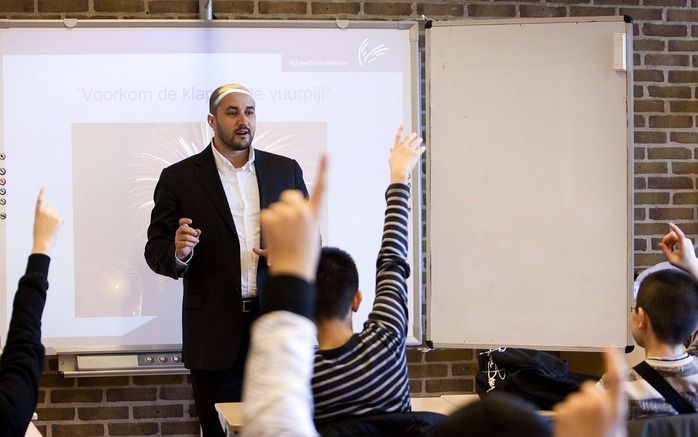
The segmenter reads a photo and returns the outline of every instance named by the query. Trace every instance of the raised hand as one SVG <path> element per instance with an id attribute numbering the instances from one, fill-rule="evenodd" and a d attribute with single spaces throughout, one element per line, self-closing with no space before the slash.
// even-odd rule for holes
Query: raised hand
<path id="1" fill-rule="evenodd" d="M 607 382 L 607 390 L 602 390 L 590 382 L 586 382 L 578 392 L 571 394 L 565 401 L 555 406 L 555 437 L 622 437 L 626 435 L 625 420 L 627 413 L 627 401 L 623 387 L 627 373 L 625 362 L 618 351 L 606 350 L 605 355 L 607 370 L 606 374 Z"/>
<path id="2" fill-rule="evenodd" d="M 179 226 L 175 234 L 175 246 L 177 259 L 184 260 L 191 254 L 193 249 L 199 242 L 199 238 L 201 234 L 201 230 L 190 226 L 192 224 L 192 220 L 188 218 L 179 218 Z"/>
<path id="3" fill-rule="evenodd" d="M 35 210 L 35 214 L 33 232 L 33 242 L 32 253 L 38 253 L 48 255 L 55 242 L 60 226 L 63 220 L 53 207 L 43 203 L 44 189 L 42 186 L 38 195 Z"/>
<path id="4" fill-rule="evenodd" d="M 671 264 L 684 270 L 691 274 L 694 278 L 698 279 L 698 258 L 696 258 L 695 250 L 692 243 L 678 226 L 672 223 L 669 223 L 670 230 L 663 238 L 659 245 L 659 247 Z"/>
<path id="5" fill-rule="evenodd" d="M 391 173 L 391 183 L 407 183 L 414 167 L 420 156 L 427 149 L 422 143 L 422 139 L 418 137 L 416 133 L 411 133 L 403 137 L 403 126 L 401 125 L 396 133 L 394 145 L 392 149 L 389 161 Z"/>
<path id="6" fill-rule="evenodd" d="M 272 204 L 261 212 L 261 224 L 267 245 L 268 255 L 274 261 L 270 266 L 270 273 L 277 275 L 284 274 L 298 276 L 310 282 L 314 281 L 320 250 L 319 211 L 325 194 L 327 165 L 326 158 L 322 157 L 319 173 L 314 191 L 311 195 L 309 201 L 305 199 L 302 192 L 298 190 L 287 190 L 282 193 L 279 201 Z"/>

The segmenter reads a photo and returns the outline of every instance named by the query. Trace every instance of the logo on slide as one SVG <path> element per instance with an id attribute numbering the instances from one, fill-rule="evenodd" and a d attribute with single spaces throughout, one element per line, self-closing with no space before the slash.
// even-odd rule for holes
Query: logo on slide
<path id="1" fill-rule="evenodd" d="M 358 50 L 358 60 L 360 65 L 363 66 L 371 63 L 384 54 L 388 49 L 384 44 L 380 44 L 369 50 L 369 41 L 366 37 L 361 43 Z"/>

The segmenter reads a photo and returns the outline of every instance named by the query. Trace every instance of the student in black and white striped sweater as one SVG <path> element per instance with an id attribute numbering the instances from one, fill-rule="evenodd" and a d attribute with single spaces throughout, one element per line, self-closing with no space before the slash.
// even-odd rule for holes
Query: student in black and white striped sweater
<path id="1" fill-rule="evenodd" d="M 394 412 L 410 412 L 409 388 L 405 352 L 405 344 L 408 326 L 408 298 L 406 281 L 410 274 L 408 259 L 408 222 L 410 191 L 408 180 L 417 161 L 425 148 L 415 133 L 403 137 L 401 127 L 396 136 L 390 159 L 390 184 L 386 192 L 386 208 L 382 242 L 377 261 L 376 292 L 373 308 L 361 332 L 355 335 L 352 328 L 352 312 L 357 310 L 361 302 L 361 294 L 358 289 L 358 273 L 353 260 L 348 254 L 336 248 L 322 248 L 317 275 L 317 298 L 315 315 L 319 346 L 315 354 L 312 384 L 315 409 L 314 419 L 319 422 L 349 417 Z"/>

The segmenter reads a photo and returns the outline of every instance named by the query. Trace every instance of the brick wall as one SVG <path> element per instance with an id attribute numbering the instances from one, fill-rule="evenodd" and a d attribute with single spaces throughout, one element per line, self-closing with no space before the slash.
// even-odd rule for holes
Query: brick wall
<path id="1" fill-rule="evenodd" d="M 220 19 L 329 19 L 340 18 L 374 20 L 416 19 L 423 14 L 432 19 L 583 16 L 628 14 L 635 19 L 635 204 L 635 262 L 637 270 L 662 260 L 657 244 L 666 230 L 665 222 L 670 219 L 680 224 L 692 238 L 698 235 L 696 177 L 698 170 L 698 134 L 695 128 L 698 122 L 698 73 L 694 69 L 698 63 L 698 0 L 592 0 L 514 1 L 503 0 L 462 2 L 445 0 L 421 1 L 320 1 L 214 0 L 214 16 Z M 38 423 L 45 436 L 162 435 L 197 435 L 191 390 L 186 376 L 123 377 L 90 379 L 62 379 L 57 376 L 55 360 L 51 360 L 41 386 Z M 198 0 L 0 0 L 0 18 L 19 19 L 91 18 L 96 19 L 161 19 L 198 18 Z M 412 348 L 408 354 L 411 388 L 414 395 L 436 395 L 447 392 L 468 392 L 473 390 L 473 375 L 477 367 L 472 350 L 436 350 L 425 353 Z"/>

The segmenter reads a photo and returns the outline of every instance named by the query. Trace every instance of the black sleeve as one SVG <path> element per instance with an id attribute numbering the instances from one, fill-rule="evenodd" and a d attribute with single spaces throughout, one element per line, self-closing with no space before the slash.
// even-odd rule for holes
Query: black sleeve
<path id="1" fill-rule="evenodd" d="M 25 275 L 20 279 L 18 289 L 14 299 L 13 310 L 6 344 L 0 359 L 0 436 L 24 436 L 37 404 L 38 385 L 44 362 L 44 349 L 41 343 L 41 318 L 46 298 L 46 291 L 48 287 L 47 276 L 50 259 L 47 255 L 33 254 L 29 258 Z"/>
<path id="2" fill-rule="evenodd" d="M 176 279 L 181 276 L 182 272 L 178 272 L 176 266 L 174 237 L 179 224 L 179 207 L 169 175 L 168 169 L 163 169 L 154 192 L 154 205 L 151 215 L 151 220 L 147 232 L 148 238 L 145 248 L 144 256 L 148 265 L 155 273 Z"/>
<path id="3" fill-rule="evenodd" d="M 261 304 L 261 311 L 263 314 L 275 311 L 289 311 L 300 315 L 312 320 L 314 319 L 315 301 L 315 286 L 298 277 L 287 275 L 269 276 L 263 293 L 260 293 Z"/>

